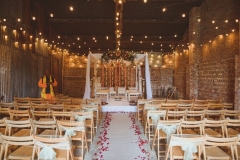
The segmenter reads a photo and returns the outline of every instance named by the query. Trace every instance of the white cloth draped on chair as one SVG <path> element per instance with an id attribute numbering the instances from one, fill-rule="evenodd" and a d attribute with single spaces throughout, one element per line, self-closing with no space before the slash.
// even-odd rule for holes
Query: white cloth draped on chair
<path id="1" fill-rule="evenodd" d="M 92 118 L 92 115 L 81 115 L 81 116 L 74 114 L 74 118 L 79 122 L 82 122 L 89 118 Z"/>
<path id="2" fill-rule="evenodd" d="M 58 125 L 61 129 L 65 131 L 65 136 L 71 136 L 69 137 L 77 135 L 76 134 L 75 130 L 76 131 L 80 131 L 85 132 L 85 130 L 86 130 L 84 125 L 82 126 L 73 127 L 69 128 L 63 126 L 59 124 Z"/>
<path id="3" fill-rule="evenodd" d="M 169 142 L 169 141 L 171 134 L 174 134 L 179 126 L 180 126 L 180 122 L 179 124 L 167 125 L 160 123 L 158 123 L 157 128 L 158 129 L 162 129 L 162 131 L 166 134 L 167 142 L 168 144 Z"/>
<path id="4" fill-rule="evenodd" d="M 90 67 L 91 61 L 95 62 L 101 59 L 102 54 L 98 53 L 91 54 L 91 52 L 88 56 L 86 72 L 86 78 L 85 91 L 83 99 L 90 99 L 91 90 L 90 85 Z M 135 61 L 143 61 L 141 60 L 145 59 L 145 71 L 146 89 L 147 99 L 152 99 L 152 94 L 151 83 L 150 74 L 148 58 L 148 54 L 135 54 L 137 55 Z M 126 63 L 130 63 L 128 62 L 126 61 Z"/>
<path id="5" fill-rule="evenodd" d="M 36 145 L 42 148 L 39 154 L 39 159 L 48 160 L 55 160 L 56 158 L 56 151 L 55 153 L 54 148 L 57 149 L 66 150 L 70 150 L 72 145 L 70 141 L 66 141 L 54 144 L 48 144 L 48 145 L 43 143 L 39 141 L 34 139 L 35 140 L 33 140 Z"/>
<path id="6" fill-rule="evenodd" d="M 193 154 L 198 152 L 198 150 L 197 145 L 202 144 L 204 140 L 203 139 L 199 140 L 191 141 L 186 141 L 179 139 L 178 141 L 176 140 L 172 140 L 171 138 L 169 145 L 169 147 L 177 146 L 181 146 L 181 147 L 184 152 L 184 160 L 192 160 L 194 159 Z"/>

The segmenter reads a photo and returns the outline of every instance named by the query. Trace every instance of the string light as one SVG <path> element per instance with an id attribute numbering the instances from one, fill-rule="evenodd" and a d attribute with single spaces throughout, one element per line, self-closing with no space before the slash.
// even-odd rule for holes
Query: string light
<path id="1" fill-rule="evenodd" d="M 36 20 L 36 17 L 34 16 L 33 15 L 32 20 Z"/>
<path id="2" fill-rule="evenodd" d="M 70 7 L 70 11 L 73 11 L 73 7 L 71 5 Z"/>
<path id="3" fill-rule="evenodd" d="M 186 17 L 186 15 L 184 14 L 182 14 L 182 17 Z"/>
<path id="4" fill-rule="evenodd" d="M 164 8 L 163 7 L 162 12 L 165 12 L 166 10 L 166 8 Z"/>
<path id="5" fill-rule="evenodd" d="M 51 13 L 50 16 L 51 17 L 55 16 Z"/>

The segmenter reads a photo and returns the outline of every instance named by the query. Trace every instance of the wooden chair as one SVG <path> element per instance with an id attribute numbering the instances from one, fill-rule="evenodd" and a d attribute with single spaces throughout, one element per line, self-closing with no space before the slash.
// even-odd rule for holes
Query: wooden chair
<path id="1" fill-rule="evenodd" d="M 154 132 L 156 128 L 157 124 L 159 120 L 164 120 L 166 119 L 167 111 L 165 110 L 157 110 L 153 111 L 149 110 L 147 112 L 147 119 L 145 123 L 145 135 L 148 134 L 148 137 L 149 143 L 153 137 L 155 132 Z"/>
<path id="2" fill-rule="evenodd" d="M 156 110 L 160 109 L 161 105 L 159 104 L 153 104 L 145 103 L 143 108 L 142 121 L 143 127 L 146 122 L 147 118 L 147 111 L 150 110 Z"/>
<path id="3" fill-rule="evenodd" d="M 0 118 L 5 118 L 6 117 L 10 118 L 10 116 L 8 110 L 10 108 L 0 107 Z"/>
<path id="4" fill-rule="evenodd" d="M 180 101 L 181 100 L 177 100 L 167 99 L 166 103 L 179 103 Z"/>
<path id="5" fill-rule="evenodd" d="M 91 104 L 85 105 L 83 103 L 82 108 L 83 108 L 85 112 L 93 112 L 94 116 L 94 122 L 95 132 L 97 132 L 97 128 L 100 121 L 99 108 L 99 106 L 95 104 Z"/>
<path id="6" fill-rule="evenodd" d="M 29 103 L 22 103 L 14 102 L 14 109 L 17 110 L 27 110 L 31 109 L 31 105 L 29 101 Z"/>
<path id="7" fill-rule="evenodd" d="M 208 103 L 208 110 L 223 110 L 224 108 L 224 104 L 222 103 Z"/>
<path id="8" fill-rule="evenodd" d="M 236 148 L 236 144 L 238 139 L 237 137 L 229 138 L 219 138 L 207 136 L 205 136 L 205 140 L 204 155 L 204 159 L 209 159 L 220 160 L 235 160 Z M 229 148 L 228 149 L 227 152 L 220 148 L 225 147 Z"/>
<path id="9" fill-rule="evenodd" d="M 58 104 L 72 104 L 72 99 L 70 98 L 58 98 L 57 101 Z"/>
<path id="10" fill-rule="evenodd" d="M 221 118 L 226 119 L 228 118 L 233 119 L 240 119 L 240 110 L 229 110 L 225 109 L 225 112 L 223 117 Z"/>
<path id="11" fill-rule="evenodd" d="M 224 116 L 225 114 L 225 110 L 205 110 L 205 118 L 209 119 L 210 120 L 220 120 L 225 118 L 222 118 L 226 116 Z"/>
<path id="12" fill-rule="evenodd" d="M 161 108 L 159 109 L 164 110 L 177 110 L 177 103 L 161 103 Z"/>
<path id="13" fill-rule="evenodd" d="M 9 109 L 14 109 L 14 104 L 12 103 L 0 103 L 0 116 L 1 118 L 10 117 L 8 110 Z"/>
<path id="14" fill-rule="evenodd" d="M 222 138 L 220 137 L 224 138 L 225 132 L 224 134 L 225 126 L 226 121 L 224 120 L 209 120 L 205 118 L 203 121 L 204 121 L 203 130 L 203 135 L 209 135 L 207 136 Z"/>
<path id="15" fill-rule="evenodd" d="M 180 111 L 174 111 L 168 110 L 167 113 L 167 117 L 165 118 L 169 121 L 170 120 L 176 120 L 185 119 L 185 118 L 187 111 L 186 110 Z"/>
<path id="16" fill-rule="evenodd" d="M 67 136 L 71 137 L 71 140 L 74 141 L 81 142 L 81 145 L 79 146 L 81 149 L 81 156 L 79 157 L 73 157 L 75 158 L 79 158 L 83 160 L 84 156 L 84 149 L 85 147 L 88 153 L 88 147 L 86 133 L 86 129 L 85 122 L 79 122 L 75 121 L 69 122 L 61 121 L 57 121 L 58 126 L 60 133 L 60 135 L 63 135 L 63 132 L 65 132 L 65 136 Z"/>
<path id="17" fill-rule="evenodd" d="M 5 119 L 0 119 L 0 134 L 5 135 L 6 135 L 6 126 Z M 1 156 L 0 158 L 1 160 Z"/>
<path id="18" fill-rule="evenodd" d="M 226 103 L 225 101 L 224 105 L 224 109 L 226 109 L 230 110 L 234 109 L 234 104 L 232 103 Z"/>
<path id="19" fill-rule="evenodd" d="M 98 107 L 98 111 L 99 121 L 102 115 L 102 103 L 100 98 L 95 98 L 93 99 L 86 99 L 87 103 L 86 104 L 82 103 L 85 105 L 94 105 Z"/>
<path id="20" fill-rule="evenodd" d="M 44 121 L 53 120 L 54 119 L 52 115 L 52 111 L 37 111 L 31 110 L 31 115 L 33 116 L 31 116 L 33 120 L 37 120 Z"/>
<path id="21" fill-rule="evenodd" d="M 238 119 L 231 119 L 227 118 L 226 120 L 225 133 L 227 138 L 239 136 L 237 135 L 240 134 L 240 120 Z"/>
<path id="22" fill-rule="evenodd" d="M 194 104 L 208 104 L 208 100 L 201 100 L 195 99 L 194 102 Z"/>
<path id="23" fill-rule="evenodd" d="M 212 103 L 216 104 L 219 103 L 223 103 L 222 100 L 223 99 L 208 99 L 208 103 Z"/>
<path id="24" fill-rule="evenodd" d="M 177 109 L 178 111 L 185 110 L 192 110 L 193 104 L 191 103 L 186 104 L 184 103 L 178 103 L 177 105 Z"/>
<path id="25" fill-rule="evenodd" d="M 41 104 L 45 103 L 43 98 L 33 98 L 29 97 L 29 102 L 35 104 Z"/>
<path id="26" fill-rule="evenodd" d="M 109 90 L 109 97 L 114 96 L 116 96 L 116 90 L 115 92 L 114 87 L 110 87 Z"/>
<path id="27" fill-rule="evenodd" d="M 82 98 L 72 98 L 72 104 L 75 105 L 81 105 L 83 100 Z"/>
<path id="28" fill-rule="evenodd" d="M 67 111 L 72 112 L 70 111 L 75 112 L 80 112 L 82 110 L 82 106 L 80 105 L 67 104 L 63 104 L 63 111 L 65 112 L 69 112 Z"/>
<path id="29" fill-rule="evenodd" d="M 153 102 L 151 100 L 143 99 L 138 99 L 137 104 L 137 119 L 138 121 L 142 121 L 143 115 L 144 104 L 147 103 L 151 104 Z"/>
<path id="30" fill-rule="evenodd" d="M 31 123 L 32 121 L 33 133 L 36 135 L 56 135 L 60 134 L 58 132 L 57 124 L 56 120 L 46 121 L 42 121 L 32 120 Z"/>
<path id="31" fill-rule="evenodd" d="M 181 120 L 169 121 L 160 120 L 158 123 L 157 127 L 155 131 L 154 137 L 152 145 L 152 149 L 154 149 L 154 146 L 157 145 L 157 154 L 158 160 L 161 158 L 159 157 L 166 157 L 165 152 L 166 154 L 166 150 L 164 150 L 169 141 L 171 135 L 177 133 L 177 134 L 181 133 L 180 128 L 181 130 Z M 168 142 L 164 143 L 160 143 L 161 140 L 165 140 Z M 157 141 L 157 144 L 154 143 Z"/>
<path id="32" fill-rule="evenodd" d="M 29 110 L 18 110 L 8 109 L 9 114 L 10 116 L 10 120 L 26 120 L 32 117 L 31 116 L 31 115 Z"/>
<path id="33" fill-rule="evenodd" d="M 193 104 L 194 103 L 194 99 L 184 100 L 185 99 L 180 99 L 178 103 L 183 104 Z"/>
<path id="34" fill-rule="evenodd" d="M 38 158 L 39 159 L 60 159 L 69 160 L 71 157 L 71 160 L 73 160 L 72 144 L 70 138 L 67 136 L 60 137 L 58 136 L 40 136 L 34 135 L 33 137 L 34 145 L 34 149 L 33 153 L 37 152 Z M 48 150 L 48 146 L 52 148 L 52 150 Z M 45 154 L 42 154 L 40 153 L 45 152 Z M 56 158 L 55 156 L 56 153 Z"/>
<path id="35" fill-rule="evenodd" d="M 186 111 L 185 120 L 190 121 L 200 121 L 204 119 L 205 117 L 205 110 L 198 110 L 200 111 L 196 110 L 198 111 L 193 110 L 195 111 L 188 110 Z"/>
<path id="36" fill-rule="evenodd" d="M 63 104 L 49 104 L 48 102 L 47 106 L 50 110 L 55 111 L 63 111 Z"/>
<path id="37" fill-rule="evenodd" d="M 22 121 L 16 121 L 4 119 L 6 124 L 6 135 L 11 136 L 20 137 L 24 136 L 28 136 L 32 135 L 33 131 L 32 130 L 32 126 L 31 121 L 30 119 Z"/>
<path id="38" fill-rule="evenodd" d="M 206 110 L 208 109 L 208 105 L 206 102 L 205 104 L 203 103 L 204 104 L 199 103 L 201 104 L 195 103 L 194 103 L 192 107 L 192 109 L 193 111 Z"/>
<path id="39" fill-rule="evenodd" d="M 72 112 L 73 118 L 74 119 L 77 121 L 85 121 L 86 129 L 87 136 L 87 141 L 91 142 L 92 143 L 94 135 L 95 135 L 94 126 L 94 116 L 93 112 L 74 112 L 73 114 Z M 88 136 L 89 137 L 88 134 L 89 133 L 90 133 L 90 137 L 89 139 Z"/>
<path id="40" fill-rule="evenodd" d="M 202 129 L 204 125 L 204 121 L 200 120 L 201 121 L 188 121 L 182 120 L 181 123 L 181 134 L 194 134 L 203 135 L 202 130 Z"/>
<path id="41" fill-rule="evenodd" d="M 118 87 L 118 91 L 116 92 L 118 92 L 118 96 L 126 96 L 126 88 L 124 87 Z"/>
<path id="42" fill-rule="evenodd" d="M 171 137 L 167 150 L 166 157 L 165 159 L 167 160 L 167 159 L 169 156 L 170 160 L 179 159 L 191 160 L 192 159 L 201 159 L 202 152 L 204 148 L 204 144 L 205 140 L 204 137 L 197 135 L 188 135 L 182 134 L 180 135 L 172 134 Z"/>
<path id="43" fill-rule="evenodd" d="M 14 102 L 19 103 L 30 103 L 29 98 L 30 97 L 22 97 L 24 98 L 18 97 L 14 97 Z"/>
<path id="44" fill-rule="evenodd" d="M 20 138 L 18 137 L 2 135 L 1 136 L 3 144 L 3 148 L 4 154 L 3 159 L 5 160 L 9 159 L 26 160 L 30 160 L 34 159 L 35 152 L 33 150 L 33 144 L 34 146 L 33 137 L 31 136 L 24 136 Z M 11 150 L 11 148 L 16 148 L 15 150 Z"/>
<path id="45" fill-rule="evenodd" d="M 31 110 L 36 111 L 49 111 L 50 110 L 48 106 L 46 105 L 48 104 L 42 103 L 35 103 L 31 102 Z"/>
<path id="46" fill-rule="evenodd" d="M 72 121 L 72 113 L 70 112 L 56 111 L 52 111 L 52 116 L 54 119 L 55 120 L 61 120 L 68 121 Z"/>
<path id="47" fill-rule="evenodd" d="M 152 104 L 159 104 L 167 102 L 166 101 L 166 99 L 152 99 L 151 102 L 152 100 Z"/>

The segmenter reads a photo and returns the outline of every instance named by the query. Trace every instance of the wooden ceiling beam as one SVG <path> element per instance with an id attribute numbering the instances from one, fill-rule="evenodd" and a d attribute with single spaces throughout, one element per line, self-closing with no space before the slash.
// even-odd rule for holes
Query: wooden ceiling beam
<path id="1" fill-rule="evenodd" d="M 147 0 L 147 2 L 172 2 L 170 3 L 177 2 L 202 2 L 205 0 Z M 125 0 L 130 2 L 132 1 L 135 2 L 139 2 L 139 0 Z"/>
<path id="2" fill-rule="evenodd" d="M 125 23 L 144 23 L 159 24 L 157 23 L 164 24 L 168 23 L 170 24 L 177 23 L 181 24 L 182 23 L 188 23 L 188 19 L 123 19 L 122 22 Z M 52 23 L 84 23 L 115 23 L 115 20 L 113 19 L 49 19 L 49 22 Z"/>

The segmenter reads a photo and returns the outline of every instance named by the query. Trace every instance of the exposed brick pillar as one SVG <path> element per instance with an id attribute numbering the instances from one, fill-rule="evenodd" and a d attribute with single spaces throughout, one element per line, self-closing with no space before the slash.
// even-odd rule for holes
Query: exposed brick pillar
<path id="1" fill-rule="evenodd" d="M 200 36 L 201 32 L 200 28 L 200 24 L 198 20 L 200 19 L 200 9 L 199 7 L 195 7 L 190 11 L 189 18 L 189 64 L 191 65 L 187 66 L 188 75 L 187 73 L 186 76 L 187 81 L 186 94 L 186 98 L 190 99 L 194 98 L 198 98 L 198 65 L 202 60 L 200 42 Z"/>
<path id="2" fill-rule="evenodd" d="M 235 56 L 235 89 L 234 104 L 234 109 L 236 110 L 240 110 L 240 21 L 239 24 L 239 39 L 238 37 L 239 43 L 239 51 L 238 55 Z"/>

